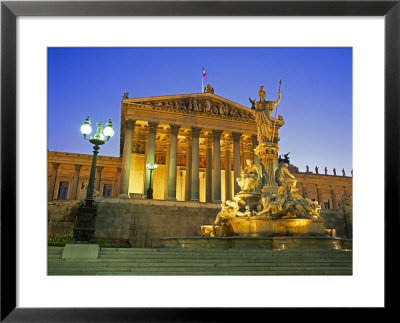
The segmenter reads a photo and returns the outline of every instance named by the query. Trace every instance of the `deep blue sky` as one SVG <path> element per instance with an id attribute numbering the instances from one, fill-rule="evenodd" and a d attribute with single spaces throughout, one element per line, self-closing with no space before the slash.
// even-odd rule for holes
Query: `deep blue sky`
<path id="1" fill-rule="evenodd" d="M 276 100 L 279 80 L 282 80 L 282 98 L 277 112 L 283 116 L 286 123 L 280 130 L 280 154 L 290 152 L 291 162 L 304 172 L 306 163 L 313 172 L 316 165 L 320 167 L 320 174 L 327 165 L 330 174 L 335 166 L 340 175 L 343 167 L 349 175 L 352 168 L 352 48 L 48 48 L 48 149 L 52 151 L 83 153 L 91 154 L 91 145 L 83 139 L 79 129 L 84 119 L 90 115 L 93 129 L 96 121 L 104 123 L 111 117 L 116 135 L 100 149 L 100 155 L 119 156 L 120 103 L 123 92 L 129 92 L 130 97 L 138 97 L 194 93 L 201 92 L 201 67 L 205 67 L 208 75 L 205 84 L 209 83 L 215 88 L 215 94 L 249 107 L 249 97 L 258 99 L 258 87 L 263 84 L 269 100 Z"/>

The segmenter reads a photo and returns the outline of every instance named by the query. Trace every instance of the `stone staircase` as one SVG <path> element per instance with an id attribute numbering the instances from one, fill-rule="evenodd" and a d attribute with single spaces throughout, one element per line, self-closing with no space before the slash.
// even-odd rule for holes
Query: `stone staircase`
<path id="1" fill-rule="evenodd" d="M 178 275 L 319 275 L 352 275 L 352 250 L 282 250 L 260 249 L 189 249 L 167 248 L 152 249 L 148 248 L 101 248 L 98 259 L 62 259 L 62 247 L 48 247 L 48 275 Z"/>

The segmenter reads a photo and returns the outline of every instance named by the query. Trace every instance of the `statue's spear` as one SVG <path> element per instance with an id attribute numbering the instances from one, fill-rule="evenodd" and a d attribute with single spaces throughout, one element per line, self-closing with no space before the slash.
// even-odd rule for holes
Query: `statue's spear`
<path id="1" fill-rule="evenodd" d="M 275 133 L 275 129 L 276 121 L 275 121 L 274 120 L 273 132 L 272 130 L 271 138 L 271 142 L 273 142 Z M 275 120 L 276 120 L 277 114 L 279 103 L 279 101 L 276 107 L 275 114 L 275 118 L 274 116 Z M 281 79 L 279 83 L 279 88 L 278 93 L 280 93 L 281 85 Z"/>

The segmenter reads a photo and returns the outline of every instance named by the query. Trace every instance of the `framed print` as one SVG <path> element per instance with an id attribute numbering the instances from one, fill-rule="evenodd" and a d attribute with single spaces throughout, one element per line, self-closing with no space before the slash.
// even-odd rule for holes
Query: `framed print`
<path id="1" fill-rule="evenodd" d="M 1 319 L 7 322 L 31 320 L 61 322 L 101 321 L 233 321 L 238 311 L 253 315 L 251 311 L 264 313 L 271 308 L 321 307 L 391 308 L 393 305 L 389 291 L 398 279 L 390 271 L 394 266 L 389 255 L 395 254 L 393 238 L 398 233 L 398 110 L 399 104 L 400 4 L 397 1 L 3 1 L 1 6 Z M 71 127 L 66 115 L 60 120 L 53 119 L 52 103 L 59 101 L 65 112 L 80 103 L 70 97 L 91 97 L 91 104 L 101 106 L 101 86 L 96 88 L 98 96 L 73 87 L 67 76 L 73 70 L 82 81 L 102 83 L 101 70 L 118 69 L 120 74 L 110 73 L 108 76 L 121 86 L 116 75 L 130 74 L 124 81 L 132 80 L 132 92 L 139 91 L 138 74 L 155 73 L 144 61 L 144 55 L 168 62 L 163 65 L 154 63 L 154 70 L 166 68 L 170 73 L 178 73 L 168 56 L 180 57 L 181 63 L 198 49 L 212 48 L 198 56 L 213 57 L 212 47 L 231 51 L 226 57 L 235 56 L 234 49 L 277 48 L 282 50 L 275 57 L 286 55 L 290 48 L 347 48 L 347 70 L 304 70 L 317 80 L 323 75 L 333 83 L 340 73 L 348 75 L 349 86 L 346 84 L 334 93 L 336 98 L 351 92 L 348 102 L 353 103 L 353 148 L 356 175 L 354 176 L 354 201 L 355 201 L 353 273 L 340 277 L 195 275 L 192 278 L 172 274 L 170 276 L 61 276 L 43 258 L 46 229 L 57 233 L 68 227 L 66 221 L 47 228 L 53 207 L 69 208 L 63 201 L 80 196 L 88 208 L 97 193 L 104 198 L 153 199 L 186 201 L 186 193 L 194 200 L 221 202 L 211 207 L 235 207 L 228 198 L 236 195 L 234 178 L 241 176 L 240 192 L 257 192 L 251 187 L 257 180 L 235 169 L 235 135 L 224 137 L 223 150 L 214 142 L 203 141 L 210 134 L 202 133 L 196 139 L 196 125 L 191 124 L 191 143 L 199 140 L 199 147 L 191 146 L 191 167 L 204 169 L 204 179 L 193 175 L 200 187 L 207 185 L 207 149 L 221 151 L 222 169 L 215 168 L 214 175 L 231 166 L 233 177 L 222 183 L 212 179 L 213 187 L 199 192 L 186 190 L 186 172 L 197 173 L 188 169 L 189 150 L 174 152 L 171 142 L 177 141 L 178 148 L 185 144 L 186 128 L 165 127 L 166 122 L 175 125 L 191 118 L 188 111 L 196 106 L 210 124 L 233 126 L 230 120 L 241 117 L 240 124 L 246 125 L 246 112 L 242 105 L 214 95 L 214 84 L 201 83 L 201 95 L 177 97 L 131 94 L 124 88 L 117 94 L 122 96 L 121 111 L 135 123 L 121 122 L 121 132 L 114 126 L 114 138 L 110 128 L 119 123 L 119 115 L 105 118 L 102 130 L 97 123 L 97 133 L 106 136 L 114 146 L 120 140 L 121 158 L 99 156 L 97 166 L 84 147 L 81 154 L 51 152 L 54 141 L 49 129 Z M 321 193 L 318 187 L 308 195 L 306 185 L 297 199 L 310 205 L 340 206 L 334 189 Z M 272 147 L 283 119 L 276 114 L 274 127 L 267 122 L 258 124 L 254 137 Z M 245 217 L 278 205 L 278 193 L 251 207 L 249 196 L 241 194 L 249 207 L 240 211 Z M 171 108 L 162 121 L 163 127 L 139 121 L 150 109 L 159 111 L 159 104 Z M 128 48 L 146 52 L 134 58 L 143 62 L 142 68 L 130 69 L 129 62 L 118 59 L 119 55 Z M 122 244 L 146 248 L 152 245 L 151 232 L 136 239 L 113 242 L 115 248 L 122 248 Z M 248 153 L 242 148 L 243 156 L 248 155 L 250 162 L 246 166 L 243 159 L 242 169 L 250 169 L 256 153 L 249 152 L 260 146 L 252 142 L 252 136 L 239 138 L 240 147 L 252 147 Z M 123 155 L 124 149 L 135 154 L 132 164 L 154 149 L 154 160 L 146 159 L 140 169 L 129 172 L 131 159 Z M 335 111 L 326 124 L 347 131 L 339 100 Z M 118 215 L 109 224 L 116 233 L 127 229 L 132 234 L 141 224 L 137 221 L 118 227 Z M 85 160 L 79 165 L 57 173 L 59 158 Z M 250 97 L 247 107 L 262 110 L 264 99 L 262 85 L 258 91 L 260 100 Z M 266 151 L 259 155 L 261 171 L 271 178 Z M 95 62 L 94 50 L 103 50 L 113 63 Z M 90 233 L 87 227 L 75 224 L 73 238 L 81 238 Z M 286 162 L 290 165 L 287 151 L 280 151 L 280 165 L 276 173 L 278 179 Z M 324 290 L 326 297 L 308 302 L 315 287 Z M 154 147 L 149 145 L 150 139 L 143 146 L 140 141 L 140 127 L 149 138 L 154 135 Z M 71 136 L 68 129 L 60 132 L 58 140 L 68 146 Z M 300 95 L 302 78 L 305 84 L 309 78 L 298 76 L 292 87 Z M 290 285 L 297 298 L 281 302 Z M 141 189 L 123 174 L 128 166 L 128 173 L 139 179 Z M 172 77 L 166 77 L 163 84 L 180 91 Z M 346 166 L 342 177 L 352 181 L 352 165 Z M 82 49 L 76 61 L 66 64 L 70 53 Z M 276 84 L 279 104 L 281 89 L 284 96 L 285 79 Z M 273 71 L 251 66 L 269 79 Z M 204 235 L 216 234 L 219 229 L 204 226 Z M 334 178 L 322 164 L 319 175 Z M 245 64 L 235 64 L 235 72 L 244 74 Z M 267 289 L 276 296 L 267 302 L 263 299 Z M 107 204 L 111 213 L 126 212 L 120 208 Z M 154 203 L 166 209 L 177 207 L 169 200 L 167 204 Z M 318 175 L 318 167 L 298 172 Z M 202 83 L 210 69 L 202 65 Z M 301 114 L 307 102 L 302 100 L 296 113 Z M 60 89 L 53 91 L 57 78 L 62 80 Z M 239 87 L 248 93 L 245 77 Z M 183 178 L 173 178 L 171 187 L 169 171 Z M 311 55 L 306 51 L 293 54 L 296 57 Z M 85 73 L 99 74 L 98 79 L 86 77 Z M 333 67 L 333 57 L 317 58 L 313 60 L 329 60 Z M 70 64 L 70 71 L 54 68 Z M 253 301 L 241 299 L 248 291 Z M 323 232 L 336 241 L 332 230 Z M 132 147 L 125 143 L 129 137 L 134 138 Z M 162 136 L 165 131 L 167 139 L 164 151 Z M 337 154 L 347 151 L 344 142 Z M 101 146 L 100 154 L 112 145 Z M 200 146 L 199 158 L 192 157 Z M 283 63 L 281 69 L 295 68 Z M 312 84 L 318 95 L 318 82 Z M 80 120 L 87 126 L 90 118 Z M 272 91 L 266 87 L 268 100 Z M 47 160 L 54 165 L 47 170 Z M 158 187 L 168 187 L 163 194 Z M 222 190 L 224 198 L 214 193 Z M 293 211 L 307 207 L 299 205 Z M 92 70 L 86 68 L 92 62 Z"/>

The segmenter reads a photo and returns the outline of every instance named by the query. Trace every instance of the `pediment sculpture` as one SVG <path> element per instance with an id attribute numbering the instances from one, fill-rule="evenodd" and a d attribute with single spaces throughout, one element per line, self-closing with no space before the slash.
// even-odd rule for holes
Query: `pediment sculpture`
<path id="1" fill-rule="evenodd" d="M 154 107 L 154 108 L 170 110 L 179 110 L 183 112 L 203 114 L 208 115 L 212 115 L 229 118 L 233 118 L 255 120 L 254 112 L 249 109 L 247 112 L 245 108 L 240 108 L 222 101 L 214 101 L 209 99 L 197 98 L 185 98 L 181 99 L 160 100 L 154 101 L 135 101 L 134 104 L 141 104 Z"/>

